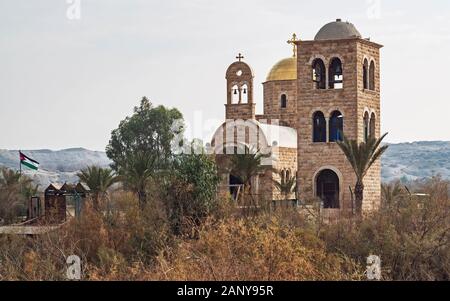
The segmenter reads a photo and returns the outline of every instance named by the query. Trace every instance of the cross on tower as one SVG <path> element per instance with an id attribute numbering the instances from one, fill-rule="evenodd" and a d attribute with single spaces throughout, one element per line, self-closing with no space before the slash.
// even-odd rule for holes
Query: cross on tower
<path id="1" fill-rule="evenodd" d="M 297 35 L 295 33 L 293 34 L 291 39 L 287 41 L 287 43 L 293 45 L 293 56 L 296 57 L 297 53 L 297 47 L 296 42 L 300 41 L 301 40 L 297 39 Z"/>
<path id="2" fill-rule="evenodd" d="M 244 59 L 244 57 L 240 52 L 236 58 L 236 60 L 237 58 L 240 63 L 242 61 L 240 60 Z"/>

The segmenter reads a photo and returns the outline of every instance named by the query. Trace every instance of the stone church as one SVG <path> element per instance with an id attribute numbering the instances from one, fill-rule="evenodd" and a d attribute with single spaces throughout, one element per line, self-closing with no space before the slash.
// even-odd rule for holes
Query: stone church
<path id="1" fill-rule="evenodd" d="M 252 189 L 254 194 L 265 200 L 280 200 L 281 196 L 271 181 L 282 177 L 297 176 L 297 194 L 289 197 L 302 201 L 316 199 L 321 199 L 324 209 L 333 212 L 341 212 L 352 208 L 350 187 L 354 187 L 356 180 L 353 170 L 336 142 L 342 139 L 342 132 L 349 138 L 364 141 L 370 135 L 380 136 L 380 50 L 382 46 L 362 36 L 353 24 L 338 19 L 320 28 L 313 41 L 297 39 L 295 35 L 289 42 L 295 50 L 292 56 L 281 60 L 272 67 L 263 85 L 263 115 L 255 114 L 253 71 L 240 53 L 235 62 L 231 64 L 226 72 L 227 101 L 225 105 L 226 122 L 217 130 L 211 142 L 222 176 L 221 190 L 233 194 L 241 183 L 226 167 L 227 157 L 240 152 L 242 146 L 268 152 L 271 156 L 266 163 L 276 170 L 267 170 L 252 180 Z M 380 162 L 376 162 L 365 178 L 364 202 L 363 210 L 372 210 L 379 205 L 381 190 L 381 171 Z"/>

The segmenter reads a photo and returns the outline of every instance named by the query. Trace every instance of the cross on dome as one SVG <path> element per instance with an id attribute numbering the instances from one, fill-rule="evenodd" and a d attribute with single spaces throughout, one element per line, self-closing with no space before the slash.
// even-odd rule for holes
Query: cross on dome
<path id="1" fill-rule="evenodd" d="M 240 60 L 244 59 L 244 57 L 240 52 L 236 58 L 236 60 L 237 58 L 240 63 L 242 61 Z"/>
<path id="2" fill-rule="evenodd" d="M 287 43 L 293 45 L 293 57 L 296 57 L 297 53 L 297 47 L 296 42 L 300 41 L 301 40 L 297 39 L 297 36 L 294 32 L 291 39 L 287 41 Z"/>

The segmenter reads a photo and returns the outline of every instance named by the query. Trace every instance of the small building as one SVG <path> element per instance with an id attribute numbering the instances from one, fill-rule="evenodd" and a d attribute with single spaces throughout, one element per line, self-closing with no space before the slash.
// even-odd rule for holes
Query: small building
<path id="1" fill-rule="evenodd" d="M 90 189 L 87 185 L 83 183 L 79 183 L 75 185 L 69 184 L 66 183 L 62 185 L 53 183 L 48 186 L 44 193 L 45 199 L 45 217 L 46 221 L 53 223 L 60 223 L 66 221 L 68 209 L 68 203 L 70 202 L 75 208 L 75 216 L 79 216 L 81 212 L 83 201 L 90 194 Z"/>
<path id="2" fill-rule="evenodd" d="M 62 185 L 53 183 L 46 188 L 44 192 L 45 212 L 45 217 L 46 221 L 53 223 L 58 223 L 66 221 L 66 212 L 67 208 L 66 201 L 66 191 L 62 189 L 67 187 L 66 184 Z"/>

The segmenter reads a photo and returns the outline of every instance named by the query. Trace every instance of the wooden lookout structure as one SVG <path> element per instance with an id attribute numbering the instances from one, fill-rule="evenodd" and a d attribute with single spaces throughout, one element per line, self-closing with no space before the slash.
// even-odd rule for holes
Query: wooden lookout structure
<path id="1" fill-rule="evenodd" d="M 73 200 L 75 208 L 75 215 L 78 216 L 81 212 L 83 202 L 90 192 L 90 188 L 86 184 L 80 183 L 74 185 L 66 183 L 62 185 L 54 184 L 50 184 L 47 188 L 44 193 L 45 207 L 45 220 L 52 223 L 60 223 L 66 221 L 68 208 L 68 203 L 69 199 Z"/>
<path id="2" fill-rule="evenodd" d="M 52 183 L 44 190 L 44 205 L 42 209 L 41 199 L 36 196 L 29 199 L 26 221 L 19 224 L 8 225 L 0 227 L 0 235 L 25 235 L 30 236 L 41 235 L 56 230 L 66 223 L 68 214 L 68 210 L 73 205 L 76 217 L 80 216 L 84 201 L 90 193 L 90 189 L 87 185 L 82 183 L 74 184 L 58 184 Z"/>

